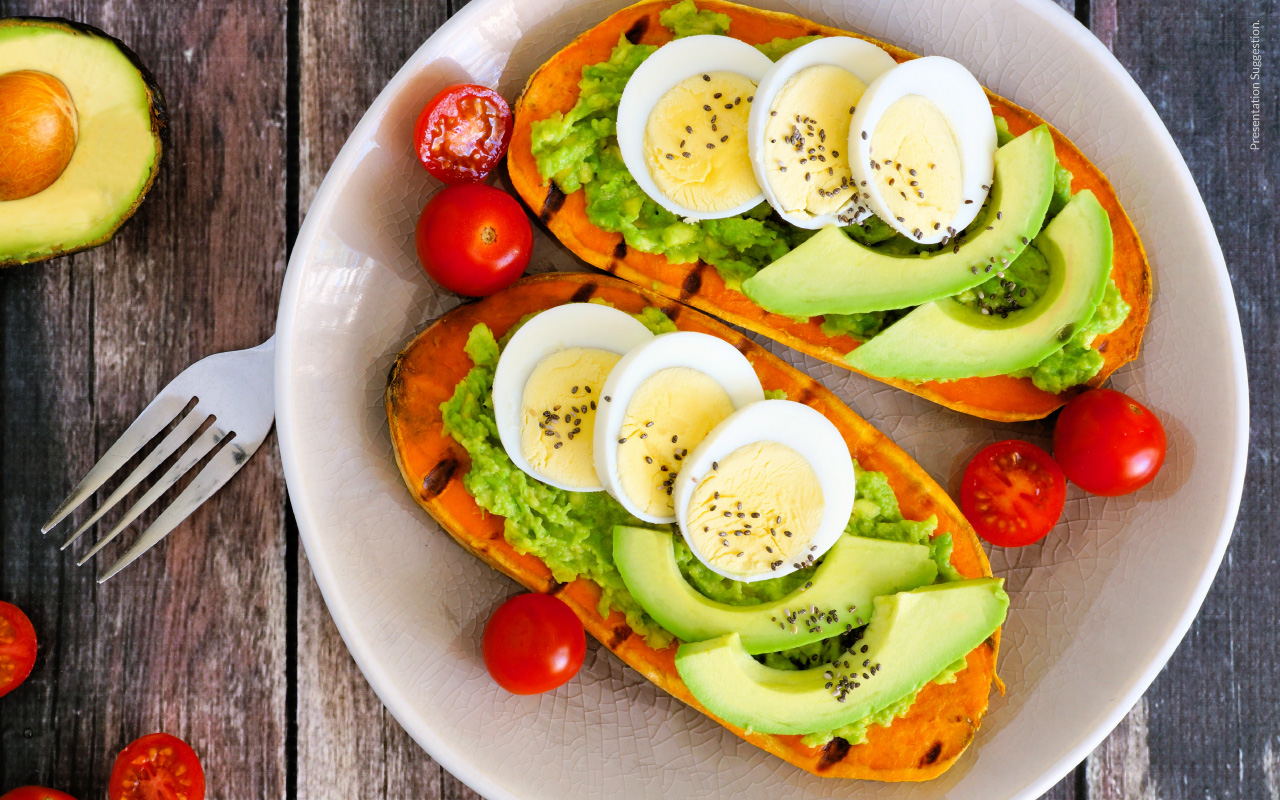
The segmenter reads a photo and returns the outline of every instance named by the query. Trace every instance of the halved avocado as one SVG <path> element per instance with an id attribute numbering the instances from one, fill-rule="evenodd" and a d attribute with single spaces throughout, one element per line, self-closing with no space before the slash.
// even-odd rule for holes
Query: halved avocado
<path id="1" fill-rule="evenodd" d="M 671 531 L 618 526 L 614 528 L 614 557 L 627 588 L 638 603 L 664 628 L 686 642 L 701 641 L 736 631 L 748 653 L 765 653 L 796 647 L 835 636 L 869 617 L 873 598 L 927 584 L 935 579 L 938 571 L 927 546 L 844 535 L 833 545 L 807 587 L 777 600 L 756 605 L 738 606 L 712 601 L 693 588 L 681 574 L 675 556 Z M 787 621 L 792 612 L 801 612 L 795 624 Z M 816 623 L 807 622 L 813 616 L 821 617 Z"/>
<path id="2" fill-rule="evenodd" d="M 1055 153 L 1051 134 L 1044 124 L 1021 135 L 996 151 L 994 177 L 988 208 L 970 230 L 978 231 L 957 247 L 911 256 L 894 255 L 856 243 L 836 227 L 826 228 L 743 283 L 743 293 L 766 310 L 790 316 L 857 313 L 906 308 L 961 292 L 986 281 L 988 268 L 1013 261 L 1041 227 L 1054 192 Z"/>
<path id="3" fill-rule="evenodd" d="M 27 263 L 104 244 L 135 211 L 151 187 L 161 162 L 161 132 L 167 123 L 163 97 L 150 72 L 126 46 L 97 28 L 57 18 L 16 17 L 0 19 L 0 76 L 18 72 L 35 72 L 56 78 L 70 95 L 77 132 L 73 153 L 59 176 L 46 188 L 19 199 L 0 200 L 0 266 Z M 21 122 L 7 116 L 24 114 L 21 104 L 0 104 L 0 124 L 13 125 Z"/>
<path id="4" fill-rule="evenodd" d="M 856 369 L 878 377 L 892 377 L 914 381 L 941 380 L 1009 374 L 1033 366 L 1063 347 L 1079 327 L 1089 322 L 1104 297 L 1112 268 L 1113 240 L 1108 214 L 1089 189 L 1077 193 L 1032 243 L 1049 264 L 1050 282 L 1043 295 L 1029 308 L 1009 313 L 1006 319 L 986 314 L 948 298 L 922 305 L 847 356 L 848 362 Z"/>
<path id="5" fill-rule="evenodd" d="M 698 643 L 680 645 L 675 658 L 676 669 L 695 697 L 715 715 L 739 727 L 770 734 L 802 734 L 832 730 L 858 721 L 912 695 L 991 636 L 1005 620 L 1009 601 L 1001 579 L 983 578 L 927 586 L 906 592 L 875 598 L 873 616 L 862 638 L 836 661 L 805 670 L 781 670 L 763 666 L 745 651 L 737 633 Z"/>

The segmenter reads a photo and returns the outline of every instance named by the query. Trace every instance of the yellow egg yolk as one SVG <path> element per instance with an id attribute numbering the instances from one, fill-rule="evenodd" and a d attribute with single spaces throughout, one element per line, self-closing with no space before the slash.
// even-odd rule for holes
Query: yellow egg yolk
<path id="1" fill-rule="evenodd" d="M 694 489 L 689 505 L 685 534 L 710 564 L 725 572 L 746 576 L 769 573 L 785 565 L 808 564 L 813 541 L 821 523 L 824 506 L 821 486 L 812 465 L 793 449 L 777 442 L 759 441 L 739 448 L 717 463 Z"/>
<path id="2" fill-rule="evenodd" d="M 782 208 L 791 213 L 808 212 L 813 215 L 836 213 L 851 200 L 855 193 L 846 150 L 851 116 L 867 85 L 845 69 L 830 64 L 807 67 L 791 76 L 775 96 L 765 128 L 764 163 L 771 189 Z"/>
<path id="3" fill-rule="evenodd" d="M 746 128 L 756 84 L 741 74 L 730 72 L 713 72 L 692 76 L 668 90 L 656 103 L 647 120 L 645 132 L 645 157 L 654 183 L 662 193 L 683 207 L 700 212 L 718 212 L 741 205 L 759 193 L 749 156 Z"/>
<path id="4" fill-rule="evenodd" d="M 593 432 L 599 391 L 608 375 L 620 358 L 616 353 L 594 348 L 569 348 L 545 357 L 534 369 L 524 388 L 521 419 L 521 449 L 524 457 L 536 472 L 562 484 L 577 489 L 598 489 L 602 486 L 594 466 Z"/>
<path id="5" fill-rule="evenodd" d="M 640 385 L 629 402 L 619 434 L 618 457 L 618 476 L 627 497 L 643 512 L 657 516 L 673 515 L 672 488 L 684 458 L 718 423 L 734 412 L 733 402 L 722 386 L 706 374 L 688 367 L 673 367 L 656 372 Z"/>
<path id="6" fill-rule="evenodd" d="M 876 125 L 871 137 L 871 154 L 873 174 L 881 195 L 900 228 L 917 237 L 927 231 L 938 231 L 954 217 L 962 201 L 962 174 L 960 156 L 955 136 L 943 113 L 934 103 L 919 95 L 908 95 L 890 105 Z M 952 236 L 959 232 L 949 231 Z"/>

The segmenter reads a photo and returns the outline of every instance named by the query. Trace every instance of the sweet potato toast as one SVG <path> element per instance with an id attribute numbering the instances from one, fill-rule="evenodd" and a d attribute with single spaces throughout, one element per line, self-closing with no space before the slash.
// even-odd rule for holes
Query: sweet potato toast
<path id="1" fill-rule="evenodd" d="M 730 342 L 750 360 L 766 390 L 784 390 L 789 398 L 817 408 L 839 428 L 852 454 L 865 468 L 886 473 L 906 518 L 921 519 L 936 514 L 939 533 L 950 532 L 954 541 L 952 564 L 965 577 L 990 576 L 990 567 L 972 528 L 942 489 L 901 450 L 819 384 L 727 326 L 685 306 L 615 278 L 581 273 L 554 273 L 524 279 L 507 290 L 450 312 L 422 333 L 397 357 L 389 376 L 385 400 L 395 454 L 403 478 L 418 503 L 464 548 L 531 590 L 556 594 L 573 608 L 591 634 L 623 660 L 670 694 L 707 714 L 679 678 L 674 665 L 675 645 L 657 651 L 631 630 L 617 611 L 604 618 L 597 611 L 600 587 L 585 578 L 561 585 L 538 557 L 518 553 L 504 538 L 502 518 L 481 510 L 461 481 L 471 466 L 467 451 L 444 432 L 440 407 L 473 366 L 463 348 L 472 327 L 484 322 L 499 338 L 525 314 L 567 303 L 599 298 L 633 314 L 650 305 L 663 310 L 680 329 L 709 333 Z M 867 743 L 853 746 L 838 738 L 817 749 L 803 745 L 800 737 L 753 734 L 722 722 L 742 738 L 816 775 L 898 781 L 931 779 L 946 770 L 972 741 L 987 707 L 999 643 L 999 632 L 967 656 L 967 666 L 952 684 L 925 686 L 907 715 L 887 727 L 871 727 Z"/>
<path id="2" fill-rule="evenodd" d="M 853 336 L 829 336 L 820 330 L 821 317 L 802 322 L 765 311 L 739 292 L 729 289 L 714 268 L 704 263 L 671 264 L 664 256 L 628 249 L 620 234 L 600 230 L 587 219 L 582 189 L 567 196 L 539 175 L 531 147 L 532 124 L 556 112 L 568 112 L 578 99 L 582 67 L 607 60 L 613 47 L 624 34 L 632 43 L 663 44 L 672 36 L 659 22 L 659 13 L 676 0 L 648 0 L 621 10 L 577 38 L 532 75 L 515 107 L 515 125 L 507 162 L 513 185 L 536 215 L 571 251 L 592 265 L 836 365 L 850 369 L 843 356 L 860 344 Z M 1132 310 L 1120 329 L 1097 339 L 1094 346 L 1106 358 L 1103 368 L 1087 385 L 1100 385 L 1116 368 L 1136 358 L 1149 313 L 1151 282 L 1148 263 L 1138 235 L 1105 176 L 1063 135 L 1051 127 L 1059 160 L 1073 175 L 1072 192 L 1091 188 L 1109 214 L 1114 238 L 1113 280 Z M 1054 395 L 1036 388 L 1030 379 L 1001 376 L 916 384 L 894 379 L 884 381 L 953 409 L 992 420 L 1011 421 L 1043 418 L 1085 386 Z M 809 35 L 854 36 L 875 42 L 900 62 L 917 57 L 903 49 L 787 14 L 756 9 L 721 0 L 698 0 L 698 7 L 730 16 L 729 35 L 751 44 Z M 1015 136 L 1045 122 L 1036 115 L 988 91 L 994 112 L 1005 119 Z"/>

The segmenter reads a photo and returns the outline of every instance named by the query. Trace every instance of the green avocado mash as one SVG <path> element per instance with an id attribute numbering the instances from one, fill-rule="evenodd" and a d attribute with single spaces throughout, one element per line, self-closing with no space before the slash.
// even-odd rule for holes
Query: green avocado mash
<path id="1" fill-rule="evenodd" d="M 620 233 L 629 248 L 665 255 L 672 263 L 706 262 L 714 267 L 731 290 L 815 233 L 785 224 L 765 202 L 738 217 L 686 222 L 648 198 L 626 168 L 616 142 L 616 118 L 621 95 L 634 70 L 658 47 L 633 44 L 621 36 L 607 61 L 583 67 L 579 99 L 567 114 L 556 113 L 532 126 L 532 150 L 540 175 L 567 194 L 583 189 L 588 220 L 603 230 Z M 1088 347 L 1094 336 L 1120 326 L 1129 310 L 1112 284 L 1092 323 L 1083 327 L 1067 345 L 1037 366 L 1024 372 L 1039 388 L 1056 393 L 1089 380 L 1101 369 L 1103 357 Z M 726 33 L 730 24 L 729 16 L 698 9 L 692 0 L 683 0 L 660 13 L 659 21 L 677 37 Z M 848 315 L 826 314 L 820 327 L 828 335 L 850 335 L 865 342 L 911 309 Z M 861 243 L 902 256 L 938 247 L 917 245 L 876 217 L 843 229 Z M 1055 174 L 1055 188 L 1046 223 L 1070 200 L 1071 173 L 1058 163 Z M 773 61 L 820 36 L 807 36 L 790 39 L 778 38 L 756 47 Z M 1004 118 L 996 117 L 998 143 L 1002 145 L 1012 138 Z M 1029 290 L 1023 297 L 1035 297 L 1033 284 L 1015 282 L 1014 291 Z M 977 295 L 958 298 L 966 303 Z M 978 289 L 989 295 L 987 285 Z"/>
<path id="2" fill-rule="evenodd" d="M 615 608 L 625 615 L 628 625 L 656 649 L 669 645 L 674 638 L 647 615 L 630 595 L 613 560 L 611 541 L 613 525 L 642 525 L 605 492 L 580 493 L 561 490 L 536 481 L 515 466 L 502 448 L 492 405 L 492 384 L 500 353 L 500 343 L 487 326 L 480 324 L 471 329 L 465 349 L 474 365 L 441 408 L 445 432 L 467 450 L 472 464 L 462 482 L 481 508 L 504 517 L 504 537 L 518 552 L 534 554 L 547 564 L 557 581 L 568 582 L 582 575 L 602 586 L 600 614 Z M 949 532 L 935 536 L 936 518 L 917 521 L 903 519 L 896 498 L 885 474 L 863 470 L 855 464 L 859 494 L 845 534 L 929 545 L 941 582 L 961 578 L 950 563 L 952 540 Z M 711 571 L 697 559 L 679 535 L 675 539 L 677 564 L 690 584 L 707 597 L 720 602 L 741 605 L 758 604 L 787 595 L 809 580 L 819 564 L 776 579 L 748 583 L 731 580 Z M 836 648 L 842 640 L 838 637 L 822 643 L 761 656 L 770 666 L 806 664 L 823 646 Z M 657 334 L 675 329 L 673 323 L 658 309 L 649 307 L 635 317 Z M 907 702 L 866 721 L 866 725 L 887 724 L 911 705 Z M 844 733 L 813 734 L 830 738 Z"/>

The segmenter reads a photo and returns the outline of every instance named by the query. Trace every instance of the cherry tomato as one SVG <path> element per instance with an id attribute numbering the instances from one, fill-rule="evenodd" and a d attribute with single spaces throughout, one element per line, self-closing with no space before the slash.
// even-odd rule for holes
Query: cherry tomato
<path id="1" fill-rule="evenodd" d="M 961 490 L 961 506 L 965 516 L 982 538 L 994 545 L 1009 547 L 1020 547 L 1039 541 L 1053 528 L 1063 511 L 1066 493 L 1065 478 L 1061 469 L 1043 449 L 1024 441 L 1008 440 L 988 446 L 975 455 L 966 468 Z"/>
<path id="2" fill-rule="evenodd" d="M 28 617 L 14 605 L 0 601 L 0 698 L 18 687 L 29 675 L 35 663 L 37 651 L 37 641 L 35 631 Z"/>
<path id="3" fill-rule="evenodd" d="M 63 792 L 38 786 L 25 786 L 13 789 L 0 796 L 0 800 L 77 800 L 73 797 Z"/>
<path id="4" fill-rule="evenodd" d="M 434 97 L 421 112 L 415 127 L 415 144 L 419 158 L 430 174 L 447 184 L 475 183 L 483 179 L 498 163 L 507 150 L 512 132 L 512 114 L 506 101 L 493 90 L 475 84 L 461 84 L 446 88 Z"/>
<path id="5" fill-rule="evenodd" d="M 108 785 L 108 800 L 203 800 L 206 788 L 204 771 L 197 755 L 184 741 L 166 733 L 154 733 L 140 738 L 125 747 L 116 758 Z"/>
<path id="6" fill-rule="evenodd" d="M 486 296 L 509 286 L 519 278 L 529 263 L 532 246 L 532 228 L 520 204 L 505 192 L 485 184 L 467 184 L 445 188 L 429 200 L 421 215 L 416 228 L 416 249 L 425 272 L 445 289 L 468 296 Z"/>
<path id="7" fill-rule="evenodd" d="M 1166 459 L 1167 440 L 1163 426 L 1152 412 L 1123 393 L 1109 389 L 1095 389 L 1080 394 L 1064 407 L 1057 420 L 1054 433 L 1054 456 L 1068 478 L 1083 489 L 1095 495 L 1116 496 L 1132 493 L 1154 479 Z"/>
<path id="8" fill-rule="evenodd" d="M 535 694 L 545 692 L 564 684 L 579 671 L 585 656 L 585 632 L 581 621 L 564 602 L 553 596 L 535 593 L 514 596 L 498 608 L 490 618 L 483 635 L 483 657 L 489 673 L 500 686 L 515 694 Z"/>

